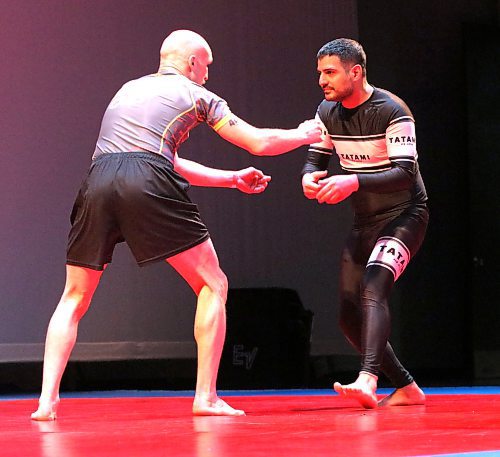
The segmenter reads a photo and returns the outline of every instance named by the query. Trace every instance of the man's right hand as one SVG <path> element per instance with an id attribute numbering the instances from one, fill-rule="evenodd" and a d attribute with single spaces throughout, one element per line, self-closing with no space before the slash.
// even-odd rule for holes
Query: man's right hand
<path id="1" fill-rule="evenodd" d="M 233 176 L 233 186 L 242 192 L 249 194 L 254 194 L 263 192 L 267 187 L 268 184 L 271 180 L 271 176 L 266 175 L 260 170 L 256 169 L 253 167 L 249 167 L 244 169 L 236 171 Z"/>
<path id="2" fill-rule="evenodd" d="M 325 132 L 322 123 L 314 119 L 310 119 L 312 120 L 307 120 L 301 123 L 297 128 L 304 136 L 305 140 L 305 144 L 309 144 L 318 143 L 322 141 Z"/>
<path id="3" fill-rule="evenodd" d="M 325 178 L 327 174 L 326 170 L 322 171 L 317 171 L 310 173 L 305 173 L 302 179 L 302 184 L 304 195 L 309 199 L 315 199 L 318 192 L 322 186 L 318 182 L 320 179 Z"/>

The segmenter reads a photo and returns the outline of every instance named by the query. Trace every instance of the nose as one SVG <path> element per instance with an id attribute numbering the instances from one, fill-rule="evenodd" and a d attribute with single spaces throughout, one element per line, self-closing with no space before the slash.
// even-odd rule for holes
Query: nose
<path id="1" fill-rule="evenodd" d="M 324 78 L 322 73 L 321 75 L 320 73 L 318 82 L 321 87 L 323 87 L 326 83 L 325 79 Z"/>

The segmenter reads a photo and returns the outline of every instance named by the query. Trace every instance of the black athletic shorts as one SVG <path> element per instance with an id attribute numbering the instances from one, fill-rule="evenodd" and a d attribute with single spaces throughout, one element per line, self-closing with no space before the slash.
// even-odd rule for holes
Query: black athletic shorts
<path id="1" fill-rule="evenodd" d="M 172 163 L 165 158 L 156 154 L 144 152 L 124 152 L 101 155 L 94 160 L 76 198 L 70 219 L 72 226 L 68 237 L 67 264 L 85 267 L 97 270 L 103 270 L 105 264 L 110 263 L 115 245 L 124 241 L 128 244 L 137 262 L 141 266 L 148 263 L 165 259 L 197 245 L 209 238 L 208 230 L 202 221 L 196 205 L 192 203 L 187 194 L 189 184 L 184 178 L 174 171 Z"/>

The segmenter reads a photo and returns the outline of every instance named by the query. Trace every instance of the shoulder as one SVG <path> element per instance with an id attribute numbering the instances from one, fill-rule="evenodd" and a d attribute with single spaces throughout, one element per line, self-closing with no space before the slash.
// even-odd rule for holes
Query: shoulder
<path id="1" fill-rule="evenodd" d="M 317 111 L 318 114 L 321 120 L 324 122 L 337 112 L 340 104 L 341 103 L 324 100 L 319 104 Z"/>
<path id="2" fill-rule="evenodd" d="M 389 91 L 381 88 L 374 87 L 374 92 L 371 100 L 371 104 L 377 107 L 380 112 L 387 116 L 388 121 L 391 122 L 398 120 L 403 120 L 414 121 L 413 114 L 408 106 L 401 98 Z"/>
<path id="3" fill-rule="evenodd" d="M 190 91 L 192 94 L 195 102 L 208 103 L 227 103 L 224 99 L 213 92 L 209 90 L 203 86 L 196 83 L 185 78 L 187 84 L 189 85 Z"/>

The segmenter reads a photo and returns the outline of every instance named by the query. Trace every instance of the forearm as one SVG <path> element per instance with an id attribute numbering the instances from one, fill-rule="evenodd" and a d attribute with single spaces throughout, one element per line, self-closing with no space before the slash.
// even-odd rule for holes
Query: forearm
<path id="1" fill-rule="evenodd" d="M 375 193 L 388 193 L 406 190 L 410 188 L 413 184 L 415 179 L 414 174 L 412 171 L 402 167 L 396 166 L 389 170 L 375 173 L 358 173 L 357 175 L 359 183 L 359 190 L 362 190 Z"/>
<path id="2" fill-rule="evenodd" d="M 292 129 L 257 128 L 234 116 L 231 120 L 222 126 L 217 132 L 221 137 L 254 155 L 263 156 L 273 156 L 285 153 L 306 144 L 318 142 L 321 140 L 322 131 L 320 125 L 317 121 L 305 121 L 296 128 Z"/>
<path id="3" fill-rule="evenodd" d="M 285 130 L 283 129 L 258 129 L 253 142 L 249 151 L 251 153 L 258 156 L 273 156 L 282 154 L 307 144 L 307 137 L 298 129 Z"/>
<path id="4" fill-rule="evenodd" d="M 332 150 L 328 148 L 324 148 L 315 146 L 311 146 L 309 149 L 308 155 L 305 163 L 301 172 L 302 176 L 308 173 L 314 173 L 312 172 L 327 170 L 328 168 L 329 162 L 332 155 Z"/>
<path id="5" fill-rule="evenodd" d="M 234 171 L 211 168 L 189 160 L 176 156 L 174 164 L 175 170 L 185 178 L 192 186 L 219 187 L 235 187 L 236 176 Z"/>

